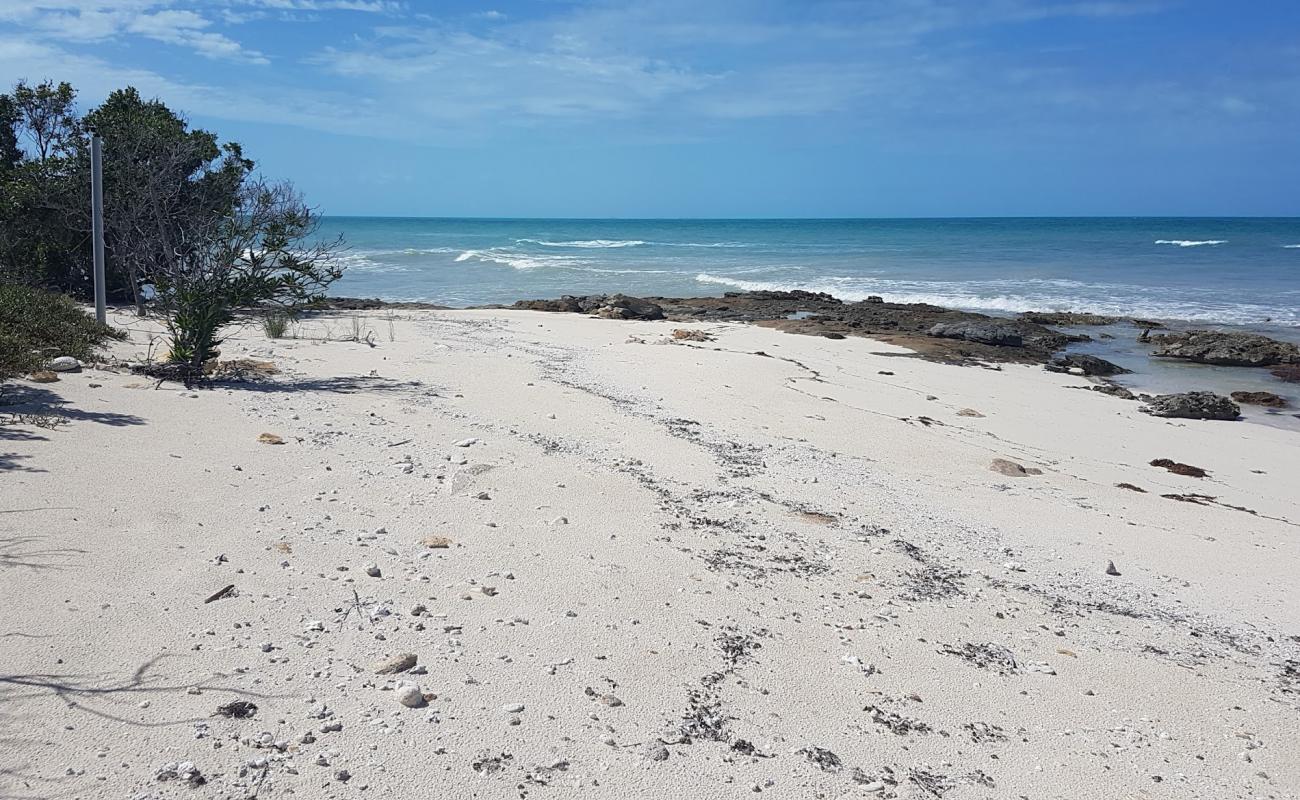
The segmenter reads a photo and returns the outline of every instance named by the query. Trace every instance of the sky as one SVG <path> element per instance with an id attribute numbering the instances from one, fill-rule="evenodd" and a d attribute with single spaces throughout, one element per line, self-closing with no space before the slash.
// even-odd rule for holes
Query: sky
<path id="1" fill-rule="evenodd" d="M 78 88 L 83 110 L 127 84 L 184 112 L 194 124 L 241 143 L 267 176 L 290 179 L 324 214 L 521 217 L 832 217 L 1164 215 L 1300 215 L 1300 1 L 1280 0 L 643 0 L 624 3 L 577 0 L 0 0 L 0 82 L 66 80 Z"/>

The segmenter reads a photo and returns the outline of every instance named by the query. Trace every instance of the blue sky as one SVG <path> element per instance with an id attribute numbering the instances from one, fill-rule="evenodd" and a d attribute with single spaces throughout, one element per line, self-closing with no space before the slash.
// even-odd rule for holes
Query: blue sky
<path id="1" fill-rule="evenodd" d="M 69 80 L 81 90 L 85 107 L 127 83 L 188 113 L 193 122 L 242 143 L 267 174 L 295 181 L 325 213 L 463 216 L 637 216 L 1300 215 L 1300 3 L 1290 0 L 642 0 L 634 3 L 516 0 L 489 3 L 386 0 L 0 0 L 0 80 Z"/>

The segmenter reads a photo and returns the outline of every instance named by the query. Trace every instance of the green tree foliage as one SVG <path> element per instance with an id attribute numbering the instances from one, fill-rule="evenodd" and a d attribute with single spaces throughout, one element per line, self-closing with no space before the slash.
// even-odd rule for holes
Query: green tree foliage
<path id="1" fill-rule="evenodd" d="M 198 370 L 216 345 L 218 333 L 239 309 L 268 305 L 289 309 L 316 299 L 340 274 L 331 255 L 342 242 L 312 243 L 318 219 L 290 185 L 268 183 L 253 174 L 254 164 L 236 143 L 222 143 L 214 133 L 195 128 L 159 100 L 146 100 L 132 87 L 116 91 L 82 118 L 75 111 L 76 94 L 70 84 L 46 82 L 34 86 L 20 81 L 9 95 L 0 95 L 0 280 L 46 287 L 83 297 L 91 295 L 90 133 L 103 140 L 106 268 L 109 297 L 134 301 L 142 313 L 149 294 L 171 333 L 173 359 Z"/>

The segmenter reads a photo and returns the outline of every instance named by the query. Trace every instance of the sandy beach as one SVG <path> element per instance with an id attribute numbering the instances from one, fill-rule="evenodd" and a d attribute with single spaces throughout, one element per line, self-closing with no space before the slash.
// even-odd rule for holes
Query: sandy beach
<path id="1" fill-rule="evenodd" d="M 1300 433 L 1247 423 L 1158 419 L 1041 366 L 959 367 L 916 359 L 904 348 L 861 337 L 833 340 L 745 324 L 618 321 L 533 311 L 397 311 L 307 320 L 296 339 L 268 340 L 254 324 L 227 335 L 222 356 L 271 362 L 280 373 L 252 382 L 191 389 L 94 366 L 50 384 L 14 384 L 26 411 L 61 407 L 63 424 L 0 427 L 0 796 L 16 798 L 727 798 L 1292 798 L 1300 796 L 1300 502 L 1296 490 Z M 156 328 L 119 314 L 132 339 L 112 346 L 116 359 L 143 359 Z M 1201 478 L 1150 465 L 1160 458 L 1206 470 Z M 354 320 L 370 341 L 346 341 Z"/>

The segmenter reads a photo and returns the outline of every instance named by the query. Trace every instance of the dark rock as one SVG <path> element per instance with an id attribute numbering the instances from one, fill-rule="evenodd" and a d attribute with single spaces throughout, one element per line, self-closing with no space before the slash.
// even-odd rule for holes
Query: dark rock
<path id="1" fill-rule="evenodd" d="M 864 302 L 869 303 L 876 304 L 880 304 L 884 302 L 882 297 L 877 295 L 871 295 L 865 298 Z"/>
<path id="2" fill-rule="evenodd" d="M 1194 330 L 1183 333 L 1162 335 L 1150 338 L 1156 345 L 1153 356 L 1186 360 L 1201 363 L 1228 366 L 1269 366 L 1289 364 L 1300 364 L 1300 346 L 1253 333 Z"/>
<path id="3" fill-rule="evenodd" d="M 1166 468 L 1169 472 L 1180 475 L 1198 478 L 1203 478 L 1208 476 L 1209 472 L 1203 468 L 1174 461 L 1167 458 L 1159 458 L 1151 461 L 1150 466 Z"/>
<path id="4" fill-rule="evenodd" d="M 643 299 L 620 294 L 608 295 L 564 296 L 555 300 L 524 300 L 516 302 L 512 307 L 518 309 L 568 313 L 588 313 L 607 318 L 656 320 L 664 318 L 663 309 L 656 303 Z"/>
<path id="5" fill-rule="evenodd" d="M 1055 356 L 1045 367 L 1046 370 L 1056 372 L 1068 372 L 1074 368 L 1082 369 L 1085 376 L 1108 376 L 1127 373 L 1131 371 L 1099 357 L 1085 354 L 1063 354 Z"/>
<path id="6" fill-rule="evenodd" d="M 1011 325 L 1002 321 L 990 318 L 985 320 L 972 320 L 949 323 L 940 323 L 933 326 L 928 330 L 928 335 L 943 338 L 959 339 L 984 344 L 1009 347 L 1022 347 L 1024 343 L 1021 333 Z"/>
<path id="7" fill-rule="evenodd" d="M 1063 312 L 1025 312 L 1020 315 L 1021 320 L 1044 325 L 1069 326 L 1087 325 L 1091 326 L 1115 324 L 1125 319 L 1120 317 L 1080 312 L 1061 311 Z"/>
<path id="8" fill-rule="evenodd" d="M 1294 383 L 1300 383 L 1300 364 L 1295 365 L 1288 365 L 1279 367 L 1270 371 L 1270 374 L 1285 382 Z"/>
<path id="9" fill-rule="evenodd" d="M 1240 415 L 1240 407 L 1227 397 L 1204 391 L 1194 391 L 1185 393 L 1162 395 L 1147 398 L 1147 404 L 1139 410 L 1159 417 L 1219 420 L 1236 420 Z"/>
<path id="10" fill-rule="evenodd" d="M 1139 398 L 1130 390 L 1122 386 L 1111 384 L 1102 384 L 1090 387 L 1094 391 L 1127 400 L 1135 400 Z"/>
<path id="11" fill-rule="evenodd" d="M 1260 391 L 1233 391 L 1230 398 L 1239 403 L 1244 404 L 1263 406 L 1273 408 L 1284 408 L 1288 406 L 1288 400 L 1272 392 Z"/>
<path id="12" fill-rule="evenodd" d="M 239 700 L 218 707 L 216 713 L 221 716 L 240 719 L 252 717 L 256 713 L 258 706 L 252 702 Z"/>
<path id="13" fill-rule="evenodd" d="M 311 308 L 318 310 L 329 310 L 352 311 L 391 309 L 424 310 L 447 310 L 451 307 L 429 303 L 404 301 L 398 302 L 386 301 L 376 298 L 326 297 L 317 302 L 312 304 Z"/>

